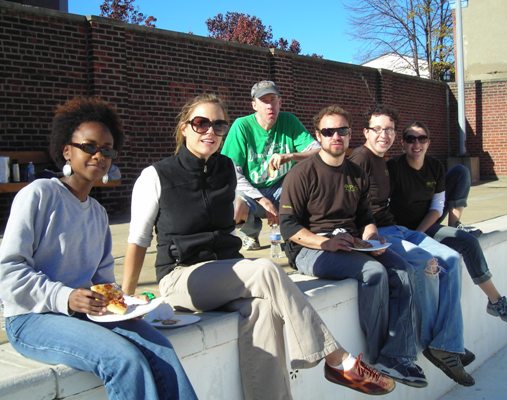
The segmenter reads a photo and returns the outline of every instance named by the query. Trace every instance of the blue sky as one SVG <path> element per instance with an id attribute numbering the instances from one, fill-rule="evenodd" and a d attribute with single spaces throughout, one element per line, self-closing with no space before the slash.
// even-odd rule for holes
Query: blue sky
<path id="1" fill-rule="evenodd" d="M 152 15 L 157 18 L 156 27 L 158 28 L 204 36 L 209 36 L 205 22 L 207 18 L 213 17 L 219 13 L 234 12 L 240 12 L 260 18 L 265 26 L 272 26 L 273 38 L 283 37 L 288 40 L 295 39 L 299 41 L 302 49 L 301 54 L 310 54 L 315 53 L 323 56 L 327 59 L 349 63 L 359 63 L 358 54 L 361 43 L 355 42 L 347 33 L 350 29 L 346 10 L 341 0 L 296 1 L 292 0 L 183 0 L 136 0 L 135 3 L 141 12 L 147 16 Z M 82 15 L 99 15 L 101 0 L 69 0 L 69 12 Z"/>

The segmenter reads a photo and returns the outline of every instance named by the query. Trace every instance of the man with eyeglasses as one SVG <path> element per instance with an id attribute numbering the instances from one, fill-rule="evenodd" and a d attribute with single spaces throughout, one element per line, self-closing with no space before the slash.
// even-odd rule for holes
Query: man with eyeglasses
<path id="1" fill-rule="evenodd" d="M 278 224 L 278 205 L 283 179 L 296 162 L 304 159 L 318 151 L 318 144 L 294 114 L 280 111 L 282 101 L 280 91 L 274 82 L 264 80 L 253 85 L 251 91 L 253 114 L 236 119 L 231 127 L 221 153 L 232 159 L 236 167 L 237 181 L 237 196 L 235 208 L 235 220 L 239 225 L 239 231 L 243 241 L 243 250 L 256 250 L 260 248 L 259 237 L 262 227 L 262 218 L 267 218 L 269 224 Z"/>
<path id="2" fill-rule="evenodd" d="M 464 367 L 473 361 L 475 357 L 472 353 L 464 348 L 463 321 L 460 300 L 461 277 L 460 272 L 460 257 L 458 253 L 421 232 L 397 225 L 389 206 L 391 192 L 389 171 L 384 157 L 394 142 L 396 135 L 396 127 L 398 120 L 397 112 L 392 108 L 377 104 L 365 114 L 363 133 L 366 139 L 364 145 L 356 148 L 350 156 L 350 160 L 360 166 L 369 177 L 370 185 L 370 194 L 373 216 L 379 232 L 383 239 L 392 244 L 390 248 L 404 258 L 413 268 L 414 297 L 419 335 L 418 339 L 426 357 L 452 379 L 461 385 L 470 386 L 474 384 L 474 378 L 466 372 Z M 426 141 L 423 137 L 414 140 Z M 383 368 L 376 367 L 386 373 Z"/>
<path id="3" fill-rule="evenodd" d="M 359 167 L 345 158 L 351 135 L 351 115 L 336 104 L 323 109 L 314 117 L 315 135 L 321 146 L 320 152 L 297 164 L 289 173 L 284 181 L 280 204 L 281 233 L 286 241 L 286 251 L 290 264 L 304 274 L 322 278 L 339 280 L 350 278 L 358 280 L 358 296 L 360 325 L 365 335 L 368 359 L 382 368 L 383 373 L 404 384 L 419 388 L 428 385 L 424 373 L 413 361 L 417 354 L 415 330 L 412 313 L 412 293 L 408 270 L 410 266 L 399 256 L 378 242 L 379 237 L 370 208 L 368 178 Z M 376 246 L 368 253 L 364 247 L 371 245 L 365 240 L 376 240 Z"/>

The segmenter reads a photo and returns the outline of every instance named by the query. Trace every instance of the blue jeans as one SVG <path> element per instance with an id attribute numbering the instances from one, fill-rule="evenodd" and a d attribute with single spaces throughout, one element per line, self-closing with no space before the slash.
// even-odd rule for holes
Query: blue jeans
<path id="1" fill-rule="evenodd" d="M 358 300 L 360 325 L 366 337 L 367 353 L 371 363 L 375 363 L 380 355 L 393 358 L 403 358 L 415 359 L 417 354 L 416 337 L 412 314 L 412 294 L 409 273 L 410 266 L 394 252 L 388 250 L 380 256 L 376 257 L 369 256 L 365 253 L 353 251 L 349 252 L 342 251 L 334 252 L 303 248 L 295 259 L 298 270 L 307 275 L 315 276 L 320 278 L 341 280 L 348 278 L 356 279 L 358 283 Z"/>
<path id="2" fill-rule="evenodd" d="M 460 299 L 461 291 L 461 274 L 460 255 L 455 251 L 442 244 L 423 233 L 399 226 L 378 227 L 379 234 L 392 244 L 390 248 L 410 263 L 415 271 L 413 282 L 414 286 L 415 303 L 420 317 L 419 336 L 420 345 L 424 348 L 428 347 L 446 351 L 460 353 L 464 353 L 463 323 Z M 425 272 L 428 261 L 434 256 L 437 260 L 441 269 L 437 280 Z M 409 242 L 417 247 L 411 246 L 406 243 Z"/>
<path id="3" fill-rule="evenodd" d="M 133 320 L 111 323 L 95 323 L 88 320 L 81 314 L 82 318 L 50 313 L 42 314 L 33 313 L 6 318 L 6 331 L 11 345 L 20 353 L 26 357 L 50 364 L 64 364 L 79 370 L 91 372 L 103 380 L 109 400 L 142 399 L 197 399 L 195 393 L 169 341 L 146 322 L 141 320 Z"/>
<path id="4" fill-rule="evenodd" d="M 241 193 L 237 193 L 243 200 L 247 202 L 249 209 L 249 213 L 247 219 L 240 229 L 245 235 L 257 239 L 262 229 L 262 218 L 265 218 L 265 210 L 256 200 Z M 281 179 L 269 188 L 258 189 L 262 194 L 265 197 L 271 201 L 277 210 L 279 207 L 279 200 L 281 195 L 283 179 Z"/>

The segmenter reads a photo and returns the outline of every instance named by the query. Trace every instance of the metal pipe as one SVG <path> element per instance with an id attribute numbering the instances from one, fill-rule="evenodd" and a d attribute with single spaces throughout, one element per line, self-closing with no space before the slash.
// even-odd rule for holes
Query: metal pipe
<path id="1" fill-rule="evenodd" d="M 466 156 L 466 124 L 465 109 L 464 86 L 464 71 L 463 48 L 463 42 L 461 0 L 456 0 L 455 3 L 456 29 L 456 75 L 457 81 L 458 103 L 458 121 L 459 145 L 458 156 Z"/>

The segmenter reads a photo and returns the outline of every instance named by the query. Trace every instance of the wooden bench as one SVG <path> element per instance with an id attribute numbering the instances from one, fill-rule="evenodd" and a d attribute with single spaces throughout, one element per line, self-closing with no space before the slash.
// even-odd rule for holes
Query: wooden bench
<path id="1" fill-rule="evenodd" d="M 45 169 L 54 170 L 55 166 L 49 155 L 46 151 L 0 151 L 0 156 L 6 156 L 10 158 L 10 160 L 17 160 L 21 167 L 26 167 L 30 161 L 35 165 L 36 174 L 41 172 Z M 13 193 L 17 192 L 30 183 L 26 181 L 20 182 L 0 183 L 0 193 Z M 94 184 L 94 187 L 115 187 L 121 184 L 121 180 L 113 180 L 105 184 L 100 181 Z"/>

